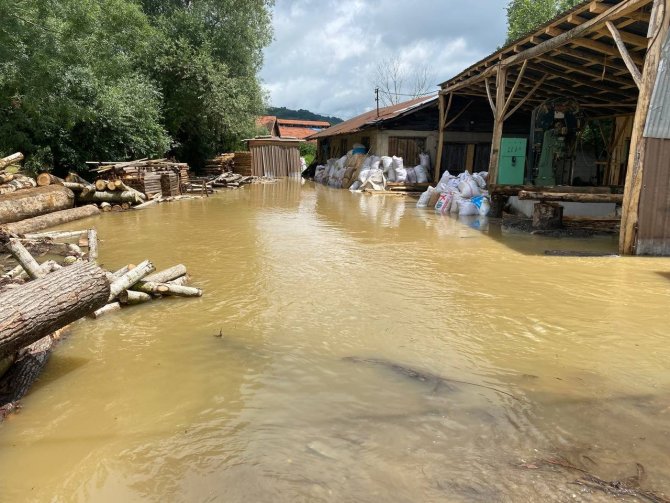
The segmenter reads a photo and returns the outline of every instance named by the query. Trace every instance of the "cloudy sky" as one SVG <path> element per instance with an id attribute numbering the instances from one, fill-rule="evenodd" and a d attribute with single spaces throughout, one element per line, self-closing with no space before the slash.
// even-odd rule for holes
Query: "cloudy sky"
<path id="1" fill-rule="evenodd" d="M 346 119 L 370 109 L 375 105 L 373 77 L 377 63 L 388 58 L 396 58 L 407 68 L 429 68 L 437 85 L 496 49 L 504 41 L 506 28 L 505 7 L 507 0 L 276 0 L 273 23 L 275 41 L 265 50 L 265 61 L 261 76 L 272 105 L 297 109 L 302 108 L 318 113 L 337 116 Z"/>

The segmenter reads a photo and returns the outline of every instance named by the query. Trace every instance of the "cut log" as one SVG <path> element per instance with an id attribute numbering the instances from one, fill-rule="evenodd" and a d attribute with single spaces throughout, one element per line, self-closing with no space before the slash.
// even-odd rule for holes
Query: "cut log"
<path id="1" fill-rule="evenodd" d="M 107 186 L 107 182 L 106 180 L 98 179 L 100 180 L 96 180 L 94 184 L 97 191 L 102 191 L 106 190 Z"/>
<path id="2" fill-rule="evenodd" d="M 186 274 L 182 276 L 173 280 L 167 281 L 165 282 L 168 284 L 172 285 L 183 286 L 187 285 L 190 281 L 190 276 Z"/>
<path id="3" fill-rule="evenodd" d="M 194 287 L 182 286 L 174 284 L 164 283 L 146 282 L 144 281 L 137 284 L 133 285 L 133 289 L 144 293 L 153 294 L 168 295 L 186 297 L 198 297 L 202 296 L 202 290 Z"/>
<path id="4" fill-rule="evenodd" d="M 36 181 L 38 186 L 59 185 L 64 185 L 65 181 L 58 177 L 46 172 L 38 174 Z"/>
<path id="5" fill-rule="evenodd" d="M 534 229 L 544 230 L 557 229 L 562 228 L 563 207 L 561 205 L 554 203 L 546 203 L 545 202 L 534 204 L 532 224 Z"/>
<path id="6" fill-rule="evenodd" d="M 0 184 L 4 184 L 9 182 L 13 180 L 14 178 L 14 174 L 8 173 L 3 173 L 0 173 Z"/>
<path id="7" fill-rule="evenodd" d="M 89 229 L 87 234 L 88 246 L 89 249 L 88 254 L 88 261 L 95 261 L 98 256 L 98 246 L 97 231 L 94 229 Z"/>
<path id="8" fill-rule="evenodd" d="M 136 305 L 150 301 L 154 298 L 147 293 L 130 290 L 127 290 L 120 293 L 118 297 L 120 303 L 124 305 Z"/>
<path id="9" fill-rule="evenodd" d="M 59 211 L 13 223 L 2 225 L 0 229 L 10 233 L 21 235 L 41 230 L 58 225 L 93 216 L 99 215 L 100 211 L 94 204 L 85 206 Z M 56 188 L 57 186 L 50 186 L 39 189 L 47 189 Z M 61 189 L 67 190 L 62 187 Z"/>
<path id="10" fill-rule="evenodd" d="M 100 203 L 100 208 L 103 212 L 107 212 L 111 211 L 112 207 L 113 206 L 109 203 L 107 202 L 104 202 Z"/>
<path id="11" fill-rule="evenodd" d="M 93 264 L 81 262 L 54 272 L 45 277 L 30 282 L 19 288 L 0 294 L 0 305 L 4 307 L 0 312 L 0 358 L 5 357 L 103 306 L 108 301 L 110 287 L 103 270 Z"/>
<path id="12" fill-rule="evenodd" d="M 128 271 L 110 285 L 110 292 L 108 300 L 111 301 L 117 297 L 121 292 L 129 288 L 155 270 L 154 266 L 150 261 L 145 260 L 136 267 Z"/>
<path id="13" fill-rule="evenodd" d="M 524 200 L 536 200 L 547 201 L 570 202 L 595 203 L 614 203 L 621 204 L 623 201 L 623 194 L 601 194 L 559 193 L 532 191 L 520 191 L 518 194 L 519 199 Z"/>
<path id="14" fill-rule="evenodd" d="M 115 181 L 111 180 L 107 182 L 106 186 L 107 190 L 111 191 L 115 191 L 116 189 Z"/>
<path id="15" fill-rule="evenodd" d="M 78 183 L 82 185 L 87 186 L 93 187 L 95 186 L 80 176 L 76 173 L 72 172 L 69 172 L 65 179 L 65 181 L 73 183 Z"/>
<path id="16" fill-rule="evenodd" d="M 148 282 L 161 283 L 166 283 L 177 278 L 186 274 L 187 272 L 186 268 L 183 264 L 179 264 L 169 268 L 149 275 L 144 278 L 144 281 Z"/>
<path id="17" fill-rule="evenodd" d="M 121 306 L 119 302 L 111 302 L 102 307 L 103 308 L 98 309 L 91 314 L 91 317 L 95 319 L 99 318 L 104 315 L 112 312 L 121 310 Z"/>
<path id="18" fill-rule="evenodd" d="M 120 269 L 113 273 L 112 272 L 112 276 L 115 280 L 119 278 L 128 272 L 136 267 L 134 264 L 128 264 Z"/>
<path id="19" fill-rule="evenodd" d="M 123 210 L 122 206 L 118 204 L 115 204 L 111 206 L 111 211 L 114 212 L 119 212 Z"/>
<path id="20" fill-rule="evenodd" d="M 137 196 L 136 192 L 128 191 L 119 191 L 109 192 L 97 191 L 95 192 L 90 192 L 82 193 L 80 199 L 87 202 L 100 203 L 104 202 L 113 203 L 118 203 L 127 202 L 135 204 L 139 204 L 143 202 L 143 200 Z"/>
<path id="21" fill-rule="evenodd" d="M 80 230 L 76 231 L 55 231 L 36 233 L 27 233 L 23 235 L 27 239 L 51 239 L 55 240 L 62 239 L 67 239 L 78 238 L 87 235 L 88 230 Z"/>
<path id="22" fill-rule="evenodd" d="M 129 210 L 131 208 L 131 204 L 126 202 L 122 203 L 121 204 L 121 209 L 124 211 Z"/>
<path id="23" fill-rule="evenodd" d="M 32 188 L 5 195 L 0 199 L 0 224 L 15 222 L 53 212 L 70 208 L 74 205 L 74 194 L 68 189 L 62 186 L 55 185 L 51 186 Z"/>
<path id="24" fill-rule="evenodd" d="M 24 159 L 24 157 L 22 153 L 18 152 L 4 158 L 0 159 L 0 169 L 2 169 L 12 164 L 19 162 Z"/>
<path id="25" fill-rule="evenodd" d="M 87 186 L 80 183 L 64 181 L 62 185 L 76 193 L 80 193 L 84 192 L 88 187 Z"/>
<path id="26" fill-rule="evenodd" d="M 27 177 L 23 175 L 15 175 L 11 181 L 0 186 L 0 195 L 4 195 L 19 191 L 36 187 L 36 182 L 31 178 Z"/>
<path id="27" fill-rule="evenodd" d="M 27 273 L 31 279 L 36 279 L 44 277 L 46 273 L 24 246 L 19 239 L 12 238 L 5 245 L 7 249 L 21 266 Z"/>
<path id="28" fill-rule="evenodd" d="M 23 267 L 20 264 L 3 274 L 0 278 L 4 279 L 11 280 L 21 275 L 24 271 Z"/>

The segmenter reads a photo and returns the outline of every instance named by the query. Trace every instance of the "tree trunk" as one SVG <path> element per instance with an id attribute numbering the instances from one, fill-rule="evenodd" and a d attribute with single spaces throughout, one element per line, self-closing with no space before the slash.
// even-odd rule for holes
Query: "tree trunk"
<path id="1" fill-rule="evenodd" d="M 144 281 L 148 282 L 161 283 L 165 283 L 175 279 L 186 274 L 187 273 L 186 268 L 183 264 L 179 264 L 170 268 L 151 274 L 144 278 Z"/>
<path id="2" fill-rule="evenodd" d="M 0 195 L 10 194 L 19 190 L 28 189 L 36 187 L 36 182 L 31 178 L 27 177 L 23 175 L 14 175 L 11 181 L 0 186 Z"/>
<path id="3" fill-rule="evenodd" d="M 58 270 L 43 278 L 32 281 L 19 288 L 0 294 L 0 305 L 4 307 L 0 312 L 0 358 L 7 356 L 101 307 L 106 304 L 109 297 L 110 287 L 103 270 L 93 264 L 82 262 Z"/>
<path id="4" fill-rule="evenodd" d="M 41 230 L 58 225 L 93 216 L 99 215 L 100 211 L 94 204 L 81 207 L 59 211 L 13 223 L 7 224 L 0 227 L 4 231 L 20 235 Z"/>
<path id="5" fill-rule="evenodd" d="M 20 241 L 16 239 L 11 239 L 5 245 L 8 250 L 27 273 L 31 279 L 37 279 L 43 277 L 47 274 L 47 271 L 42 269 L 41 267 Z"/>
<path id="6" fill-rule="evenodd" d="M 14 174 L 8 173 L 3 173 L 0 173 L 0 184 L 4 184 L 9 182 L 13 180 L 14 178 Z"/>
<path id="7" fill-rule="evenodd" d="M 62 186 L 57 185 L 49 186 L 28 189 L 5 195 L 0 198 L 0 224 L 15 222 L 45 214 L 65 209 L 72 208 L 74 204 L 74 194 L 68 189 Z"/>
<path id="8" fill-rule="evenodd" d="M 546 230 L 563 228 L 562 222 L 563 208 L 561 205 L 554 203 L 538 203 L 534 205 L 533 216 L 533 220 L 532 224 L 534 229 Z"/>
<path id="9" fill-rule="evenodd" d="M 78 238 L 82 236 L 86 236 L 88 232 L 87 230 L 80 230 L 78 231 L 50 231 L 38 233 L 27 233 L 23 236 L 27 239 L 54 239 L 52 240 Z"/>
<path id="10" fill-rule="evenodd" d="M 88 248 L 89 248 L 88 257 L 89 261 L 95 261 L 98 256 L 98 246 L 97 231 L 94 229 L 89 229 L 87 234 Z"/>
<path id="11" fill-rule="evenodd" d="M 152 300 L 152 296 L 146 293 L 131 290 L 127 290 L 120 293 L 118 297 L 121 304 L 126 305 L 135 305 L 147 302 Z"/>
<path id="12" fill-rule="evenodd" d="M 91 317 L 95 319 L 99 318 L 104 315 L 113 312 L 121 310 L 121 306 L 119 302 L 111 302 L 102 307 L 103 308 L 98 309 L 91 314 Z"/>
<path id="13" fill-rule="evenodd" d="M 148 282 L 143 281 L 131 287 L 135 290 L 146 293 L 151 294 L 170 295 L 184 297 L 198 297 L 202 296 L 202 290 L 192 287 L 176 285 L 177 284 Z"/>

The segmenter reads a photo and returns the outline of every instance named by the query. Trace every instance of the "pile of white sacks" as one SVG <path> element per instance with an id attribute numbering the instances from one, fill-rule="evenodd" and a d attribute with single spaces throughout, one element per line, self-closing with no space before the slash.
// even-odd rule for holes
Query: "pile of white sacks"
<path id="1" fill-rule="evenodd" d="M 387 182 L 414 183 L 427 183 L 430 170 L 430 158 L 428 154 L 420 154 L 420 164 L 406 169 L 402 157 L 376 156 L 365 156 L 363 163 L 351 162 L 357 155 L 351 153 L 338 159 L 329 159 L 326 165 L 317 166 L 314 177 L 314 181 L 335 188 L 342 188 L 354 191 L 363 189 L 384 190 Z M 361 167 L 351 166 L 355 164 Z"/>
<path id="2" fill-rule="evenodd" d="M 487 187 L 488 172 L 483 172 L 471 174 L 467 171 L 454 177 L 446 170 L 436 187 L 429 187 L 421 196 L 416 206 L 420 208 L 434 208 L 436 212 L 443 214 L 450 213 L 462 216 L 475 215 L 488 215 L 490 208 L 490 199 Z"/>

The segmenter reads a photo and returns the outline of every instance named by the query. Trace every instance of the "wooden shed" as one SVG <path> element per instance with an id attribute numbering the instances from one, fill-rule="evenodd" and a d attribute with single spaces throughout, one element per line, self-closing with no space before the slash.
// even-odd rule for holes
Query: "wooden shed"
<path id="1" fill-rule="evenodd" d="M 595 200 L 623 201 L 620 240 L 620 253 L 670 255 L 670 165 L 666 152 L 670 134 L 670 122 L 650 113 L 652 94 L 655 101 L 654 110 L 669 103 L 670 84 L 664 76 L 668 66 L 668 26 L 670 22 L 670 0 L 589 0 L 558 16 L 532 33 L 511 43 L 442 84 L 439 96 L 438 147 L 436 175 L 443 169 L 445 144 L 449 143 L 449 128 L 466 106 L 473 107 L 483 104 L 492 122 L 488 168 L 493 193 L 502 186 L 499 167 L 503 165 L 505 138 L 516 134 L 515 123 L 523 113 L 526 117 L 528 148 L 524 160 L 531 156 L 538 124 L 539 110 L 545 112 L 541 119 L 554 118 L 564 121 L 566 105 L 585 110 L 590 118 L 609 119 L 613 125 L 607 159 L 598 167 Z M 529 173 L 527 164 L 524 182 L 542 185 L 573 185 L 572 172 L 565 177 L 546 175 L 544 180 L 536 173 Z M 565 200 L 571 200 L 570 189 L 563 188 Z M 615 192 L 622 182 L 623 198 Z M 573 200 L 589 200 L 583 194 Z M 561 106 L 550 105 L 560 98 Z"/>
<path id="2" fill-rule="evenodd" d="M 273 137 L 257 137 L 257 138 L 246 140 L 251 154 L 251 175 L 256 176 L 278 177 L 295 176 L 300 175 L 301 171 L 300 153 L 299 149 L 300 145 L 304 140 L 292 139 L 285 139 Z"/>

